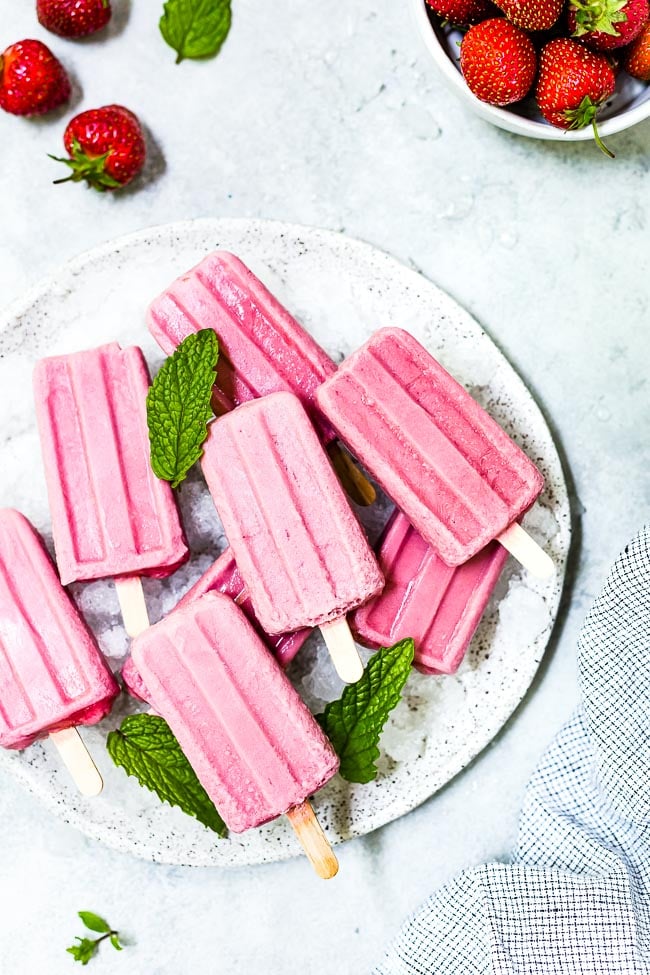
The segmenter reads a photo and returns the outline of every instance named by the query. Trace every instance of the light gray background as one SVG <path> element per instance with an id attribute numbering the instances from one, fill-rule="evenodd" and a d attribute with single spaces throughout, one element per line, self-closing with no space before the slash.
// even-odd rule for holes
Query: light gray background
<path id="1" fill-rule="evenodd" d="M 525 783 L 539 755 L 576 703 L 575 642 L 581 620 L 616 554 L 647 515 L 649 495 L 648 174 L 650 124 L 609 139 L 618 159 L 610 162 L 593 147 L 536 143 L 505 134 L 472 117 L 442 86 L 412 25 L 406 0 L 306 4 L 297 0 L 234 0 L 234 30 L 216 61 L 177 66 L 156 32 L 157 4 L 115 0 L 117 29 L 106 40 L 74 44 L 47 35 L 37 26 L 31 4 L 1 0 L 1 46 L 28 35 L 46 39 L 83 84 L 75 109 L 122 101 L 142 116 L 159 146 L 145 182 L 119 197 L 102 197 L 78 187 L 49 185 L 57 170 L 45 153 L 59 151 L 65 116 L 36 122 L 0 117 L 0 298 L 6 303 L 62 260 L 111 237 L 154 223 L 203 215 L 267 217 L 331 227 L 367 239 L 422 270 L 475 314 L 527 380 L 556 432 L 574 488 L 575 550 L 565 605 L 544 665 L 529 696 L 496 742 L 444 791 L 412 815 L 340 850 L 341 872 L 335 883 L 318 884 L 303 861 L 231 872 L 160 867 L 109 851 L 54 820 L 5 775 L 0 780 L 0 972 L 25 975 L 74 971 L 63 950 L 81 930 L 74 912 L 88 908 L 105 914 L 135 943 L 119 957 L 107 949 L 88 971 L 137 975 L 262 972 L 272 975 L 305 966 L 313 973 L 366 971 L 386 938 L 430 890 L 467 865 L 509 853 Z"/>

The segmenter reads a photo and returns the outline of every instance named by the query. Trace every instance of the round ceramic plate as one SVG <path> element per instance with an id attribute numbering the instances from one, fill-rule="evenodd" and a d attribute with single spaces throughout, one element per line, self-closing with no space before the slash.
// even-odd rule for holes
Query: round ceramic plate
<path id="1" fill-rule="evenodd" d="M 31 394 L 31 371 L 36 358 L 95 346 L 113 340 L 141 344 L 154 371 L 163 358 L 145 328 L 145 307 L 170 281 L 217 247 L 233 250 L 258 274 L 336 360 L 341 360 L 380 326 L 397 325 L 408 329 L 430 349 L 527 451 L 546 476 L 546 492 L 527 517 L 527 527 L 554 557 L 558 573 L 548 581 L 534 580 L 510 560 L 459 673 L 453 677 L 436 678 L 413 673 L 383 735 L 378 778 L 368 785 L 351 785 L 336 777 L 316 798 L 317 813 L 333 842 L 364 834 L 412 810 L 452 778 L 490 742 L 524 696 L 543 655 L 557 613 L 570 537 L 569 506 L 560 461 L 543 416 L 514 370 L 471 316 L 428 280 L 369 245 L 332 232 L 253 220 L 200 220 L 151 229 L 103 246 L 69 263 L 16 305 L 0 320 L 0 418 L 4 446 L 0 505 L 20 507 L 50 542 L 50 524 Z M 185 814 L 164 804 L 112 765 L 105 748 L 106 733 L 137 705 L 124 693 L 109 720 L 82 732 L 105 777 L 105 791 L 98 799 L 84 800 L 75 790 L 47 740 L 20 752 L 1 752 L 0 764 L 24 783 L 52 811 L 87 834 L 121 850 L 165 863 L 224 866 L 277 860 L 299 852 L 291 830 L 284 819 L 223 841 Z M 191 562 L 169 579 L 144 583 L 152 620 L 165 614 L 226 544 L 206 487 L 196 473 L 181 487 L 179 498 L 192 554 Z M 72 586 L 73 594 L 116 672 L 128 649 L 112 582 Z M 290 677 L 314 711 L 342 690 L 318 637 L 314 635 L 291 666 Z M 389 503 L 385 499 L 360 513 L 372 538 L 388 516 Z"/>

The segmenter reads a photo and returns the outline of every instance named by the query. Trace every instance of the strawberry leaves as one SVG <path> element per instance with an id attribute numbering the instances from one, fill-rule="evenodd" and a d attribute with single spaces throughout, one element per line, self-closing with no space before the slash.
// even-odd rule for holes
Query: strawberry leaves
<path id="1" fill-rule="evenodd" d="M 167 0 L 159 26 L 162 35 L 167 44 L 177 52 L 176 64 L 185 59 L 198 59 L 212 57 L 218 53 L 229 32 L 231 21 L 231 11 L 230 0 Z"/>

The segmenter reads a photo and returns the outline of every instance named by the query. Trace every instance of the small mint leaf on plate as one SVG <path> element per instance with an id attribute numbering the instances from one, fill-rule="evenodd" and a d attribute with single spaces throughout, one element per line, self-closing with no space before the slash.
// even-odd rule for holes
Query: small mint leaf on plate
<path id="1" fill-rule="evenodd" d="M 174 352 L 163 364 L 150 387 L 147 397 L 147 421 L 149 430 L 151 465 L 157 477 L 171 482 L 172 487 L 178 487 L 193 465 L 202 455 L 202 446 L 207 434 L 207 424 L 213 414 L 210 404 L 219 352 L 217 336 L 212 329 L 203 329 L 186 337 Z"/>
<path id="2" fill-rule="evenodd" d="M 79 911 L 78 915 L 82 921 L 85 927 L 92 931 L 100 933 L 110 933 L 111 931 L 110 925 L 102 918 L 98 915 L 92 912 L 86 911 Z"/>
<path id="3" fill-rule="evenodd" d="M 162 801 L 178 807 L 218 834 L 222 838 L 227 836 L 227 829 L 217 810 L 204 789 L 166 722 L 159 716 L 148 714 L 136 714 L 125 718 L 118 730 L 109 733 L 107 740 L 107 749 L 114 763 L 124 769 L 128 775 L 136 777 L 142 786 L 156 793 Z"/>
<path id="4" fill-rule="evenodd" d="M 176 64 L 186 58 L 197 59 L 212 57 L 218 53 L 229 32 L 231 24 L 231 0 L 166 0 L 159 25 L 160 31 L 167 44 L 177 52 Z"/>
<path id="5" fill-rule="evenodd" d="M 349 782 L 366 783 L 376 778 L 377 772 L 375 763 L 380 754 L 378 744 L 382 730 L 391 711 L 399 702 L 403 688 L 410 673 L 414 652 L 414 641 L 409 638 L 399 642 L 392 647 L 379 649 L 370 659 L 361 678 L 357 683 L 346 686 L 340 699 L 329 703 L 317 719 L 340 758 L 340 775 Z"/>

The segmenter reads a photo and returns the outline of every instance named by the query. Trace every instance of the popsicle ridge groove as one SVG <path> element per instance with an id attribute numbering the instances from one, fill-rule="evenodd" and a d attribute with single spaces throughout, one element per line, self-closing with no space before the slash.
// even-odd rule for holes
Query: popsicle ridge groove
<path id="1" fill-rule="evenodd" d="M 494 494 L 506 503 L 528 484 L 512 465 L 508 465 L 508 491 L 486 476 L 489 471 L 489 459 L 495 452 L 494 440 L 499 439 L 502 450 L 512 453 L 510 439 L 495 422 L 489 437 L 483 428 L 462 413 L 457 404 L 459 394 L 455 398 L 439 388 L 433 368 L 423 372 L 412 356 L 411 364 L 418 373 L 404 386 L 413 405 L 427 415 L 450 443 L 482 479 L 486 477 Z M 400 388 L 400 379 L 386 358 L 380 356 L 371 348 L 370 355 L 382 369 L 390 375 L 396 385 Z M 461 436 L 460 430 L 470 431 L 476 439 L 475 449 L 469 450 L 470 438 Z M 420 387 L 420 397 L 416 396 L 414 390 Z M 468 394 L 459 386 L 458 393 Z M 459 434 L 453 435 L 454 424 Z"/>
<path id="2" fill-rule="evenodd" d="M 119 476 L 114 479 L 121 486 L 125 501 L 124 510 L 128 512 L 137 512 L 137 517 L 123 519 L 121 527 L 126 524 L 136 552 L 141 554 L 142 548 L 138 527 L 141 523 L 142 513 L 140 509 L 141 499 L 137 505 L 130 489 L 130 479 L 127 475 L 125 460 L 125 451 L 128 447 L 128 441 L 124 442 L 121 433 L 121 427 L 117 418 L 114 398 L 110 394 L 110 383 L 107 374 L 107 358 L 102 354 L 99 359 L 99 367 L 102 383 L 102 392 L 109 419 L 112 436 L 112 442 L 115 447 L 115 453 L 116 466 Z M 126 374 L 130 392 L 134 393 L 128 368 Z M 122 361 L 126 362 L 126 349 L 121 352 Z"/>
<path id="3" fill-rule="evenodd" d="M 260 804 L 267 806 L 272 803 L 271 783 L 265 769 L 268 765 L 269 750 L 273 759 L 276 753 L 264 735 L 265 730 L 261 725 L 258 716 L 246 700 L 235 673 L 226 663 L 222 654 L 216 650 L 210 661 L 210 668 L 215 676 L 221 672 L 221 684 L 229 691 L 221 697 L 221 707 L 215 707 L 215 703 L 204 693 L 205 667 L 196 668 L 197 662 L 188 654 L 183 654 L 183 662 L 191 682 L 192 700 L 199 700 L 207 708 L 226 739 L 233 742 L 241 763 L 247 769 L 250 780 L 257 788 L 258 796 L 248 796 L 251 805 Z M 194 624 L 200 635 L 211 643 L 214 639 L 212 634 L 201 625 L 200 614 L 196 613 Z M 259 764 L 247 760 L 254 746 L 256 750 L 260 747 L 267 757 L 260 759 Z M 224 788 L 231 793 L 233 784 L 239 784 L 239 774 L 232 783 L 220 776 Z M 292 772 L 294 786 L 298 782 Z"/>
<path id="4" fill-rule="evenodd" d="M 454 530 L 452 525 L 444 522 L 441 515 L 445 510 L 451 512 L 450 522 L 458 515 L 453 515 L 454 510 L 460 508 L 462 517 L 465 521 L 468 536 L 471 537 L 475 531 L 480 529 L 480 525 L 471 509 L 452 487 L 429 466 L 419 452 L 409 443 L 400 447 L 396 435 L 400 428 L 398 419 L 391 416 L 385 411 L 381 413 L 376 410 L 375 417 L 389 435 L 381 438 L 381 452 L 387 463 L 396 465 L 400 450 L 405 450 L 416 459 L 420 470 L 420 477 L 418 481 L 405 470 L 400 470 L 400 478 L 415 496 L 420 496 L 423 481 L 429 482 L 428 495 L 431 499 L 427 513 L 428 517 L 434 518 L 438 529 L 444 536 L 449 536 L 456 540 L 464 541 L 465 537 Z M 363 386 L 353 377 L 346 377 L 347 382 L 355 389 L 360 397 L 364 395 Z M 361 428 L 355 424 L 357 430 L 361 433 Z"/>
<path id="5" fill-rule="evenodd" d="M 234 255 L 224 251 L 206 259 L 197 269 L 199 275 L 205 272 L 205 267 L 218 268 L 217 275 L 222 291 L 232 283 L 237 288 L 232 290 L 240 304 L 240 324 L 242 324 L 247 304 L 253 324 L 252 333 L 267 357 L 275 361 L 287 384 L 287 389 L 292 389 L 296 375 L 301 375 L 300 358 L 304 358 L 321 382 L 336 371 L 336 366 L 311 338 L 294 317 L 252 272 Z M 292 330 L 298 330 L 305 336 L 305 343 L 299 355 L 292 349 L 293 339 Z M 281 338 L 283 351 L 278 358 L 270 340 L 271 335 Z M 307 388 L 304 392 L 311 397 L 314 388 Z M 247 290 L 253 299 L 247 299 Z M 227 270 L 227 278 L 224 274 L 224 266 Z"/>
<path id="6" fill-rule="evenodd" d="M 58 426 L 48 418 L 49 433 L 57 460 L 56 469 L 61 481 L 61 490 L 59 498 L 65 512 L 64 522 L 67 527 L 67 537 L 76 563 L 84 564 L 103 559 L 106 554 L 105 541 L 101 525 L 95 514 L 100 511 L 94 483 L 89 465 L 85 444 L 85 438 L 78 409 L 73 378 L 71 361 L 69 358 L 62 361 L 66 398 L 70 399 L 70 409 L 66 412 L 74 424 L 83 448 L 83 463 L 84 487 L 93 502 L 80 511 L 73 510 L 71 500 L 76 494 L 70 482 L 71 475 L 68 466 L 68 459 L 73 455 L 62 445 Z M 51 363 L 51 368 L 56 370 L 61 360 Z M 49 394 L 54 398 L 58 398 L 56 393 Z"/>
<path id="7" fill-rule="evenodd" d="M 45 643 L 34 623 L 30 608 L 20 596 L 9 573 L 3 573 L 2 582 L 9 593 L 10 605 L 17 607 L 25 627 L 30 633 L 35 645 L 39 648 L 40 653 L 33 655 L 47 679 L 54 687 L 64 702 L 68 702 L 72 699 L 58 678 L 49 648 Z M 35 601 L 39 608 L 50 603 L 46 593 L 41 589 L 39 596 Z M 78 664 L 78 658 L 73 654 L 76 663 Z M 22 688 L 26 691 L 25 685 L 20 682 Z M 44 604 L 40 600 L 44 598 Z M 47 666 L 42 666 L 47 662 Z"/>
<path id="8" fill-rule="evenodd" d="M 424 446 L 412 441 L 413 455 L 417 457 L 422 469 L 440 485 L 444 486 L 446 492 L 469 513 L 471 503 L 465 492 L 465 488 L 471 489 L 484 496 L 492 494 L 500 501 L 506 501 L 497 490 L 482 477 L 480 471 L 460 448 L 459 440 L 450 436 L 448 428 L 435 413 L 429 410 L 401 385 L 399 378 L 384 359 L 379 357 L 374 350 L 369 350 L 369 357 L 373 359 L 382 376 L 388 376 L 394 395 L 404 401 L 404 410 L 409 410 L 416 414 L 425 414 L 428 419 L 434 420 L 435 426 L 429 430 L 430 437 L 435 429 L 441 456 L 447 455 L 446 445 L 451 445 L 456 460 L 463 468 L 463 477 L 457 478 L 459 489 L 455 491 L 448 479 L 437 471 L 433 471 L 424 459 Z M 384 415 L 392 432 L 399 428 L 398 418 L 386 409 Z M 448 409 L 457 416 L 454 406 L 443 396 L 443 404 L 440 412 L 443 419 L 447 416 Z M 488 498 L 488 503 L 492 502 L 492 498 Z"/>
<path id="9" fill-rule="evenodd" d="M 255 477 L 237 439 L 232 437 L 232 445 L 240 461 L 241 467 L 246 474 L 249 488 L 254 498 L 262 520 L 266 526 L 273 541 L 276 554 L 282 563 L 286 577 L 291 586 L 296 601 L 303 611 L 306 609 L 303 597 L 302 588 L 296 574 L 292 556 L 287 557 L 283 540 L 279 539 L 275 530 L 275 519 L 272 514 L 268 514 L 263 500 L 255 484 Z M 257 572 L 263 579 L 264 573 L 249 547 L 248 557 L 256 563 Z M 278 458 L 277 453 L 273 452 L 273 460 L 277 466 Z M 269 433 L 264 417 L 261 426 Z"/>
<path id="10" fill-rule="evenodd" d="M 250 717 L 251 726 L 256 730 L 255 737 L 258 743 L 262 743 L 265 749 L 275 755 L 277 750 L 270 744 L 273 738 L 272 730 L 264 719 L 264 708 L 256 708 L 253 700 L 247 701 L 243 687 L 235 669 L 230 665 L 224 654 L 215 655 L 216 661 L 212 662 L 224 672 L 230 683 L 230 687 L 236 692 L 240 706 Z M 257 784 L 261 794 L 270 804 L 272 797 L 268 791 L 269 780 L 265 771 L 266 763 L 262 760 L 257 767 L 248 761 L 244 760 L 252 778 Z M 288 756 L 283 755 L 283 761 L 296 787 L 300 787 L 300 777 Z M 202 624 L 201 615 L 197 613 L 196 620 L 197 628 L 206 641 L 210 642 L 215 638 Z M 241 734 L 242 741 L 238 742 L 243 755 L 251 739 L 248 731 Z M 292 718 L 292 714 L 286 714 L 287 726 L 300 730 Z M 227 734 L 237 742 L 237 736 L 231 727 L 227 727 Z M 213 706 L 213 712 L 223 726 L 225 720 Z M 198 682 L 200 675 L 194 674 L 194 679 Z"/>
<path id="11" fill-rule="evenodd" d="M 97 356 L 99 368 L 94 390 L 103 407 L 102 414 L 109 419 L 111 437 L 105 428 L 100 431 L 87 429 L 87 410 L 77 410 L 78 427 L 83 449 L 84 460 L 95 510 L 111 517 L 119 516 L 120 512 L 132 510 L 125 480 L 125 473 L 118 447 L 114 414 L 108 391 L 104 365 L 104 348 Z M 118 499 L 115 504 L 103 505 L 100 500 L 101 488 L 96 476 L 96 470 L 100 465 L 95 463 L 93 443 L 97 445 L 97 449 L 103 457 L 109 457 L 115 473 L 110 489 Z M 71 388 L 75 404 L 84 403 L 84 395 L 79 386 L 79 381 L 84 378 L 84 370 L 89 374 L 95 364 L 91 357 L 81 353 L 66 361 L 66 366 L 69 370 Z M 100 557 L 79 561 L 83 563 L 99 561 L 110 551 L 110 533 L 104 517 L 98 523 L 102 544 Z M 121 518 L 119 538 L 126 522 L 126 536 L 135 541 L 130 520 Z M 73 526 L 77 517 L 73 514 Z M 78 492 L 71 492 L 74 497 Z"/>

